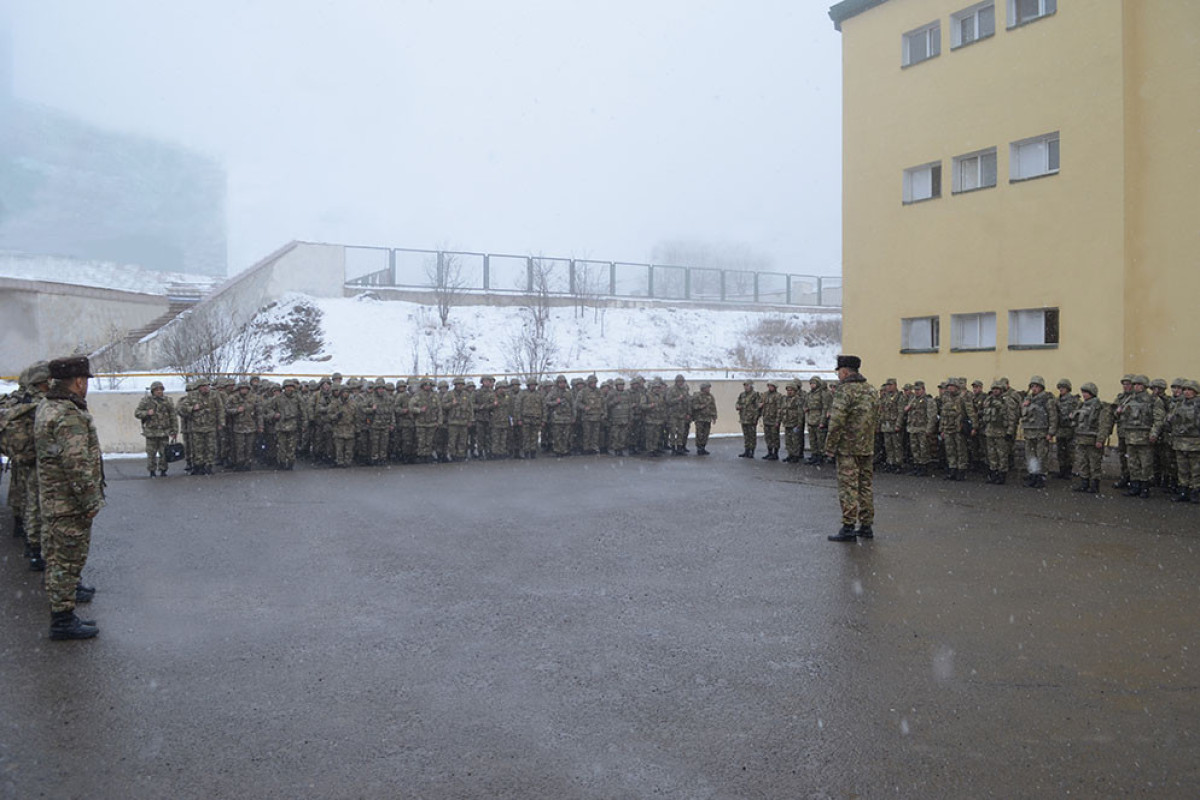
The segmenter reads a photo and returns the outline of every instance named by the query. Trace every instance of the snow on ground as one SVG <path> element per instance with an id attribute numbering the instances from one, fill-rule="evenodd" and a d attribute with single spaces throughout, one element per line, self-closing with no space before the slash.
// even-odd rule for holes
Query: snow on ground
<path id="1" fill-rule="evenodd" d="M 51 282 L 150 294 L 165 295 L 172 284 L 186 284 L 203 293 L 207 293 L 222 279 L 214 276 L 152 271 L 139 266 L 52 256 L 0 253 L 0 277 Z"/>

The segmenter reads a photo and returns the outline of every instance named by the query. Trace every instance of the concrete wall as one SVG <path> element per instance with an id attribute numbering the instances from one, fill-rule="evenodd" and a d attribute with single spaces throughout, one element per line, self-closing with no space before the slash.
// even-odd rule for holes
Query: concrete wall
<path id="1" fill-rule="evenodd" d="M 91 392 L 87 398 L 90 411 L 95 419 L 102 447 L 106 453 L 127 453 L 142 452 L 144 448 L 140 422 L 133 416 L 134 409 L 146 392 Z M 713 393 L 717 401 L 719 417 L 714 427 L 714 433 L 731 434 L 740 432 L 740 426 L 734 408 L 737 396 L 742 390 L 742 380 L 711 380 Z M 757 389 L 763 392 L 766 388 L 765 379 L 755 379 Z M 693 392 L 698 391 L 700 380 L 690 379 L 689 383 Z M 182 395 L 167 393 L 177 404 Z M 795 375 L 782 374 L 780 380 L 787 380 Z M 796 373 L 807 380 L 811 373 Z M 831 379 L 830 373 L 822 372 L 823 377 Z M 147 389 L 151 379 L 147 379 L 146 384 Z M 674 376 L 663 376 L 667 379 Z"/>
<path id="2" fill-rule="evenodd" d="M 167 311 L 168 299 L 162 296 L 46 282 L 0 278 L 0 376 L 12 376 L 32 362 L 80 352 L 91 352 L 108 341 L 147 324 Z"/>

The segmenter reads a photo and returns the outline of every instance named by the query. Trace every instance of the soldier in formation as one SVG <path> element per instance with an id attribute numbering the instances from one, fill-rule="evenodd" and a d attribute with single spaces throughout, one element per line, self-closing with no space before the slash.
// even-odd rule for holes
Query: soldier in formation
<path id="1" fill-rule="evenodd" d="M 142 423 L 142 434 L 145 440 L 148 461 L 147 466 L 149 477 L 165 477 L 168 471 L 167 448 L 169 443 L 177 439 L 179 427 L 175 406 L 171 399 L 165 396 L 165 388 L 161 381 L 153 381 L 150 387 L 149 394 L 141 399 L 133 415 Z"/>

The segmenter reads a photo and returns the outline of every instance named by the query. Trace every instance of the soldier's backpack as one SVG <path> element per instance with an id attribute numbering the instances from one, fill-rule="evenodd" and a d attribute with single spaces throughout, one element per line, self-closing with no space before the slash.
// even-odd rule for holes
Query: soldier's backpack
<path id="1" fill-rule="evenodd" d="M 33 431 L 34 414 L 37 406 L 35 403 L 26 403 L 5 409 L 0 414 L 0 451 L 18 463 L 29 464 L 36 460 L 36 452 Z"/>
<path id="2" fill-rule="evenodd" d="M 176 462 L 183 459 L 185 455 L 184 446 L 182 443 L 171 443 L 167 445 L 166 452 L 166 460 L 170 463 Z"/>

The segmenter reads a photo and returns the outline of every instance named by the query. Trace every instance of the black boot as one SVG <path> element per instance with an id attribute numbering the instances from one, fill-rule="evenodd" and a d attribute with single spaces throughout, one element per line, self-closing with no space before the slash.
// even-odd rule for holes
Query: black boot
<path id="1" fill-rule="evenodd" d="M 853 525 L 845 524 L 840 529 L 838 533 L 829 535 L 827 539 L 831 541 L 843 542 L 856 540 L 857 534 Z"/>
<path id="2" fill-rule="evenodd" d="M 1000 485 L 1005 485 L 1007 481 L 1007 471 L 1001 470 L 997 472 L 997 483 Z"/>
<path id="3" fill-rule="evenodd" d="M 154 478 L 156 475 L 156 471 L 152 468 L 151 467 L 148 471 L 149 475 L 150 478 Z"/>
<path id="4" fill-rule="evenodd" d="M 159 473 L 159 477 L 166 477 L 167 475 L 167 469 L 160 469 L 158 475 Z"/>
<path id="5" fill-rule="evenodd" d="M 1095 479 L 1089 482 L 1089 487 L 1087 490 L 1089 493 L 1098 494 L 1099 488 L 1100 479 Z"/>
<path id="6" fill-rule="evenodd" d="M 1118 489 L 1127 488 L 1132 484 L 1127 476 L 1121 476 L 1119 480 L 1113 483 L 1112 488 Z"/>
<path id="7" fill-rule="evenodd" d="M 46 565 L 39 545 L 30 548 L 29 553 L 29 558 L 28 562 L 30 571 L 41 572 L 45 570 Z"/>
<path id="8" fill-rule="evenodd" d="M 867 524 L 868 525 L 861 525 L 857 531 L 857 535 L 862 538 L 873 539 L 874 537 L 873 529 L 871 525 Z"/>
<path id="9" fill-rule="evenodd" d="M 50 640 L 67 640 L 92 638 L 98 634 L 97 626 L 84 624 L 75 614 L 73 611 L 52 612 L 52 619 L 49 636 Z"/>
<path id="10" fill-rule="evenodd" d="M 1081 478 L 1079 485 L 1073 488 L 1072 491 L 1077 492 L 1088 492 L 1089 490 L 1090 483 L 1086 478 Z"/>
<path id="11" fill-rule="evenodd" d="M 25 532 L 23 522 L 19 516 L 14 519 L 14 528 L 12 534 L 14 538 L 25 539 Z"/>
<path id="12" fill-rule="evenodd" d="M 1181 490 L 1171 498 L 1172 502 L 1190 502 L 1190 494 L 1187 489 Z"/>
<path id="13" fill-rule="evenodd" d="M 1137 495 L 1143 499 L 1149 499 L 1151 495 L 1150 494 L 1150 484 L 1147 482 L 1145 482 L 1140 485 L 1140 491 Z"/>
<path id="14" fill-rule="evenodd" d="M 1191 492 L 1190 499 L 1191 503 L 1196 504 L 1200 504 L 1200 489 L 1193 489 Z"/>
<path id="15" fill-rule="evenodd" d="M 709 453 L 705 447 L 699 446 L 697 449 L 697 455 L 708 455 Z"/>
<path id="16" fill-rule="evenodd" d="M 79 583 L 76 588 L 75 598 L 77 604 L 82 604 L 91 603 L 96 591 L 95 587 Z"/>
<path id="17" fill-rule="evenodd" d="M 741 458 L 746 458 L 751 457 L 752 451 L 748 449 L 744 449 L 743 453 L 737 456 Z"/>
<path id="18" fill-rule="evenodd" d="M 1140 495 L 1142 486 L 1141 481 L 1129 481 L 1127 490 L 1124 494 L 1128 497 L 1136 497 Z"/>

